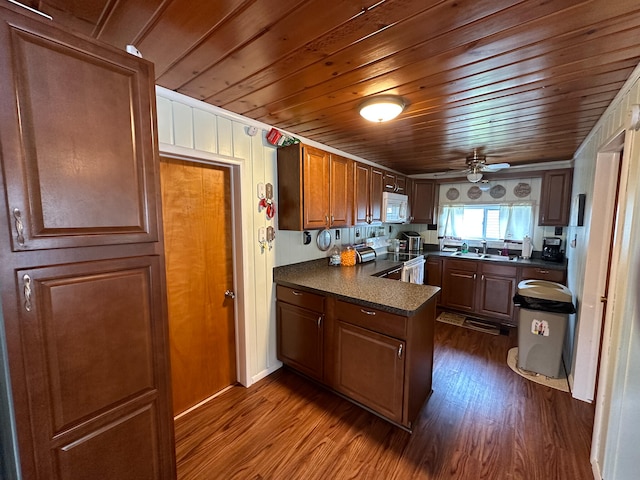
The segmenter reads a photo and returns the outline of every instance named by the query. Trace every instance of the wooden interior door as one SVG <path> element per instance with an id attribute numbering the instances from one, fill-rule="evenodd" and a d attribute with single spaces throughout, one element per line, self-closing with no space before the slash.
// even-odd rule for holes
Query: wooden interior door
<path id="1" fill-rule="evenodd" d="M 174 414 L 179 414 L 236 382 L 236 365 L 234 299 L 225 296 L 225 291 L 233 289 L 233 265 L 230 169 L 185 161 L 163 158 L 161 162 L 161 175 L 169 326 Z"/>

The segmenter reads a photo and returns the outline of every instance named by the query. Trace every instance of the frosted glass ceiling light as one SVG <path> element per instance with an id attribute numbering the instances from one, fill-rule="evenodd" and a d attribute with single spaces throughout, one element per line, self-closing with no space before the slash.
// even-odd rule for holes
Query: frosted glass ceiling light
<path id="1" fill-rule="evenodd" d="M 363 102 L 360 106 L 360 115 L 371 122 L 383 122 L 388 121 L 398 116 L 403 110 L 405 106 L 404 103 L 400 97 L 389 95 L 382 96 L 373 97 Z"/>
<path id="2" fill-rule="evenodd" d="M 483 175 L 482 173 L 476 172 L 471 172 L 473 173 L 469 173 L 467 176 L 468 181 L 472 183 L 476 183 L 480 181 L 482 179 Z"/>

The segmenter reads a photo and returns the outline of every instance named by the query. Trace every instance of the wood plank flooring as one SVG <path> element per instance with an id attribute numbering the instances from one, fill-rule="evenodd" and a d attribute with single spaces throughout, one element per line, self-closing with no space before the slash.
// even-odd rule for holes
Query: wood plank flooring
<path id="1" fill-rule="evenodd" d="M 437 322 L 433 394 L 423 408 L 412 434 L 408 434 L 362 409 L 285 369 L 280 370 L 250 388 L 234 387 L 206 405 L 176 421 L 177 464 L 179 480 L 222 479 L 333 479 L 411 479 L 574 480 L 593 479 L 589 459 L 594 406 L 570 398 L 569 394 L 530 382 L 511 371 L 506 362 L 508 349 L 516 344 L 516 336 L 495 336 Z"/>

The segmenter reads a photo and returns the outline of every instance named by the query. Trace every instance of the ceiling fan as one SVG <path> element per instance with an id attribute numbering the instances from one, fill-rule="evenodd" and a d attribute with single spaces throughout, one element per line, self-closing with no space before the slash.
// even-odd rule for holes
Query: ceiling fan
<path id="1" fill-rule="evenodd" d="M 502 163 L 486 164 L 486 155 L 478 152 L 478 149 L 474 149 L 471 155 L 466 157 L 466 162 L 467 168 L 461 172 L 468 174 L 467 175 L 467 179 L 472 183 L 478 183 L 482 178 L 484 173 L 489 173 L 496 172 L 503 169 L 509 168 L 511 164 L 504 162 Z"/>

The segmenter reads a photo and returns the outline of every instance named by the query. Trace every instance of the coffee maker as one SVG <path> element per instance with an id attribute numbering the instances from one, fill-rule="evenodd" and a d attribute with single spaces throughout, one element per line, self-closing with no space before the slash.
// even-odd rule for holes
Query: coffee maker
<path id="1" fill-rule="evenodd" d="M 561 238 L 553 237 L 544 237 L 543 242 L 543 247 L 541 257 L 544 260 L 556 262 L 562 262 L 564 259 L 564 255 L 562 250 L 561 252 L 561 245 L 562 241 Z"/>

